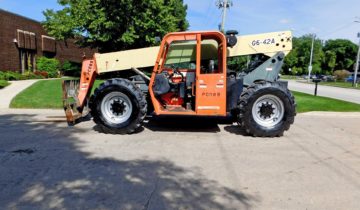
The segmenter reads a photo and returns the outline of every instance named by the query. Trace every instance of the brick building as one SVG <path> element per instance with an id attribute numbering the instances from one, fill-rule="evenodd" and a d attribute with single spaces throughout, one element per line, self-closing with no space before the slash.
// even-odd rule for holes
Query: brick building
<path id="1" fill-rule="evenodd" d="M 32 70 L 36 69 L 36 62 L 35 64 L 36 57 L 43 56 L 51 58 L 56 58 L 62 62 L 66 60 L 78 63 L 80 63 L 84 54 L 88 57 L 92 56 L 95 51 L 88 48 L 80 48 L 75 45 L 74 40 L 58 41 L 47 35 L 40 22 L 0 9 L 0 71 L 10 71 L 23 72 L 26 70 Z"/>

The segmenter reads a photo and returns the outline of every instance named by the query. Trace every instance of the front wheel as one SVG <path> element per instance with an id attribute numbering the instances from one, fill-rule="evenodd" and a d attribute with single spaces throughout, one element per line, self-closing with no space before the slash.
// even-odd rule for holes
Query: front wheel
<path id="1" fill-rule="evenodd" d="M 289 129 L 291 124 L 293 124 L 296 113 L 296 106 L 294 98 L 290 91 L 279 83 L 263 82 L 264 83 L 259 83 L 249 87 L 242 93 L 239 103 L 239 111 L 238 122 L 245 129 L 248 134 L 261 137 L 269 137 L 282 136 L 284 132 Z"/>
<path id="2" fill-rule="evenodd" d="M 99 125 L 102 131 L 106 133 L 129 134 L 134 132 L 140 128 L 147 112 L 147 104 L 145 96 L 138 87 L 131 82 L 125 79 L 111 79 L 101 84 L 95 91 L 90 100 L 90 104 L 91 114 L 95 123 Z"/>

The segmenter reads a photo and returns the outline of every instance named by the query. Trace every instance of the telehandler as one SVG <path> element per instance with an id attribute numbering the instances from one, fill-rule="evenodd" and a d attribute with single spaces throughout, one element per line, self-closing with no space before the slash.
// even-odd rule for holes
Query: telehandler
<path id="1" fill-rule="evenodd" d="M 83 61 L 80 82 L 68 80 L 63 82 L 63 102 L 68 124 L 76 124 L 84 114 L 87 105 L 95 123 L 106 133 L 130 134 L 136 132 L 142 125 L 144 119 L 148 113 L 160 116 L 207 116 L 230 117 L 250 135 L 261 137 L 269 137 L 282 136 L 294 121 L 296 113 L 296 105 L 293 96 L 287 87 L 287 83 L 279 80 L 279 75 L 285 56 L 292 48 L 292 33 L 288 31 L 242 36 L 237 36 L 237 31 L 230 31 L 225 34 L 218 31 L 206 31 L 202 32 L 179 32 L 167 34 L 163 39 L 160 46 L 102 54 L 95 54 L 93 58 Z M 96 76 L 103 73 L 121 71 L 131 69 L 138 74 L 129 78 L 113 78 L 104 82 L 90 95 Z M 253 59 L 240 74 L 227 68 L 227 57 L 241 56 L 252 55 Z M 151 79 L 137 68 L 152 67 Z"/>

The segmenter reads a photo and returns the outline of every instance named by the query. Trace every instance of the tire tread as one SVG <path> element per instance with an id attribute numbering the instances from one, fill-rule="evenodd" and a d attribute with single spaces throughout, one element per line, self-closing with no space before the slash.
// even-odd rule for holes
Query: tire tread
<path id="1" fill-rule="evenodd" d="M 291 92 L 288 89 L 276 82 L 260 82 L 254 84 L 250 86 L 241 94 L 238 105 L 239 112 L 238 117 L 238 124 L 249 134 L 253 136 L 260 137 L 276 137 L 283 136 L 284 131 L 287 131 L 294 122 L 296 114 L 296 104 L 295 99 Z M 288 110 L 284 103 L 285 112 L 284 121 L 283 119 L 282 124 L 272 129 L 265 128 L 257 124 L 252 118 L 252 105 L 259 96 L 265 91 L 269 89 L 269 87 L 273 91 L 280 91 L 283 95 L 286 101 L 284 102 L 288 103 Z M 266 94 L 272 94 L 271 93 Z"/>
<path id="2" fill-rule="evenodd" d="M 119 78 L 110 79 L 105 81 L 99 87 L 95 89 L 94 93 L 90 99 L 89 105 L 91 112 L 92 117 L 93 115 L 93 120 L 98 126 L 101 131 L 105 133 L 116 134 L 130 134 L 135 132 L 140 129 L 144 120 L 146 116 L 147 110 L 147 102 L 145 97 L 141 90 L 134 84 L 130 81 L 126 79 Z M 101 96 L 106 89 L 111 86 L 116 86 L 124 88 L 128 90 L 136 99 L 139 106 L 139 112 L 137 116 L 126 126 L 121 128 L 112 127 L 105 125 L 104 121 L 100 118 L 101 112 L 100 114 L 97 108 L 99 105 L 101 98 Z"/>

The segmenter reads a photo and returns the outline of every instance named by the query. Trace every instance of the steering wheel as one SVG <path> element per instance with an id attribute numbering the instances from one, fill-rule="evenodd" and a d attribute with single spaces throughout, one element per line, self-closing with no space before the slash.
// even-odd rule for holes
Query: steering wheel
<path id="1" fill-rule="evenodd" d="M 175 75 L 180 75 L 181 77 L 181 82 L 184 82 L 184 78 L 183 74 L 179 71 L 179 68 L 175 68 L 174 67 L 173 72 L 171 75 L 170 73 L 168 77 L 169 83 L 170 83 L 174 85 L 177 84 L 173 82 L 172 79 Z"/>

